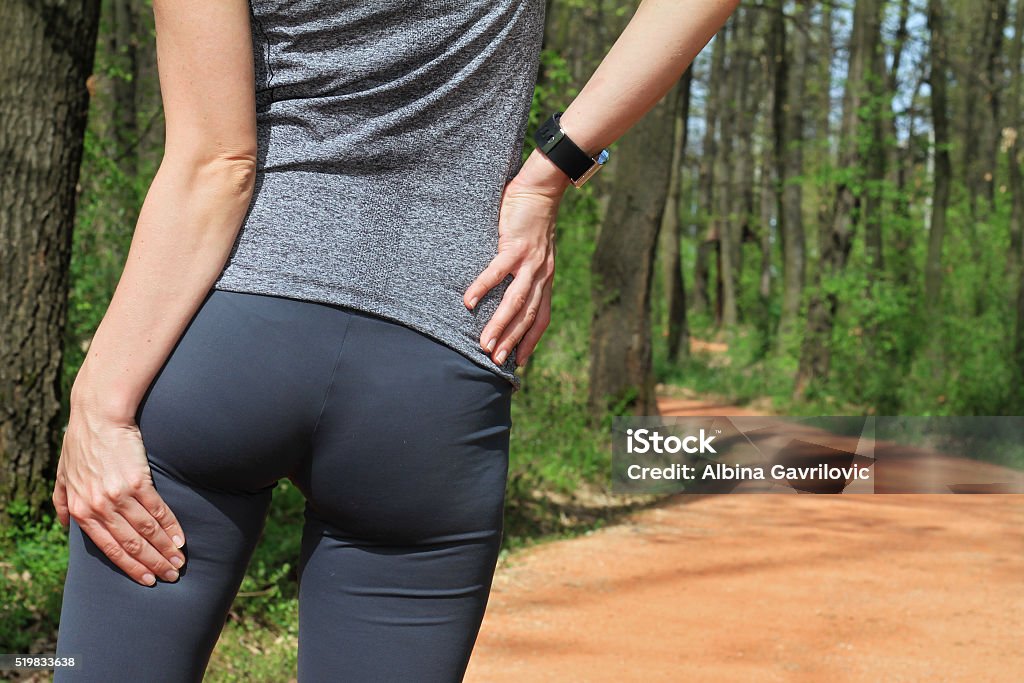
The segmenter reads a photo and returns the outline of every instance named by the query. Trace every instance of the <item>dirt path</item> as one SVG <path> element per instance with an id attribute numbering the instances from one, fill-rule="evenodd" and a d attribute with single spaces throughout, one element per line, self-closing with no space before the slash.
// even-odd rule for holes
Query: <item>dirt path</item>
<path id="1" fill-rule="evenodd" d="M 853 495 L 831 496 L 734 494 L 713 496 L 677 495 L 614 526 L 576 539 L 546 544 L 516 554 L 498 569 L 486 616 L 466 679 L 468 683 L 536 682 L 773 681 L 813 682 L 936 681 L 1024 681 L 1024 495 Z M 667 399 L 661 403 L 663 414 L 755 415 L 710 402 Z"/>

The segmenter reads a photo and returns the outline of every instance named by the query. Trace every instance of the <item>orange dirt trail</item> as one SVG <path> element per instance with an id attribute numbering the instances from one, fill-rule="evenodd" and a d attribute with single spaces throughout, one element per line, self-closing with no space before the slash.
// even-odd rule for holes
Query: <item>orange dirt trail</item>
<path id="1" fill-rule="evenodd" d="M 719 681 L 867 682 L 1024 681 L 1024 495 L 680 495 L 629 517 L 626 522 L 575 539 L 543 544 L 515 554 L 498 569 L 483 626 L 465 679 L 468 683 Z M 664 414 L 740 415 L 753 413 L 715 404 L 666 398 L 661 405 Z"/>

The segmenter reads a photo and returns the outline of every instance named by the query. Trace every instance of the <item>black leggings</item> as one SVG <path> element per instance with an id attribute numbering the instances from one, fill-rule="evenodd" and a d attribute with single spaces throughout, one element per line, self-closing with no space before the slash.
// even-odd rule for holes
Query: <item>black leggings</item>
<path id="1" fill-rule="evenodd" d="M 186 563 L 177 582 L 142 587 L 109 561 L 73 520 L 57 654 L 81 657 L 78 668 L 56 673 L 55 681 L 179 683 L 201 680 L 265 523 L 273 488 L 288 476 L 306 497 L 299 575 L 299 680 L 303 683 L 327 681 L 414 681 L 418 683 L 462 681 L 482 620 L 500 547 L 507 473 L 512 385 L 454 350 L 410 328 L 343 307 L 288 298 L 212 290 L 142 400 L 137 416 L 157 489 L 186 531 Z"/>

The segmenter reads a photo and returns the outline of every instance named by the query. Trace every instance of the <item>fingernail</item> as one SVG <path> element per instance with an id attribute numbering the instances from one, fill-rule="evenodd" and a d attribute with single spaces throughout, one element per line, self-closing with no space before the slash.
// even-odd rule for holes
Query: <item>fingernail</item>
<path id="1" fill-rule="evenodd" d="M 528 357 L 524 357 L 526 358 L 517 359 L 517 361 L 520 367 L 524 366 L 526 365 L 528 361 Z"/>
<path id="2" fill-rule="evenodd" d="M 179 535 L 175 535 L 172 537 L 172 541 L 176 547 L 180 549 L 184 546 L 184 541 Z"/>
<path id="3" fill-rule="evenodd" d="M 477 304 L 479 300 L 479 298 L 478 297 L 474 297 L 474 298 L 470 300 L 469 305 L 470 309 L 474 308 Z"/>
<path id="4" fill-rule="evenodd" d="M 150 586 L 154 585 L 156 582 L 156 577 L 150 573 L 146 573 L 142 578 L 144 583 Z"/>
<path id="5" fill-rule="evenodd" d="M 509 352 L 503 349 L 497 354 L 496 361 L 499 364 L 503 364 Z"/>
<path id="6" fill-rule="evenodd" d="M 177 580 L 180 574 L 175 570 L 172 569 L 167 571 L 164 576 L 165 579 L 172 582 Z"/>
<path id="7" fill-rule="evenodd" d="M 496 344 L 496 339 L 492 338 L 488 343 L 486 348 L 488 352 L 492 352 Z"/>
<path id="8" fill-rule="evenodd" d="M 180 569 L 184 564 L 183 559 L 177 556 L 172 556 L 169 561 L 175 568 Z"/>

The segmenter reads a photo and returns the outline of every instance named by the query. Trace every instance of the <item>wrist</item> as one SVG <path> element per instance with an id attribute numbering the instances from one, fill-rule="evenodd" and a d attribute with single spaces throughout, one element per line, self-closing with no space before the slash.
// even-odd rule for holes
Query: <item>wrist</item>
<path id="1" fill-rule="evenodd" d="M 138 405 L 133 392 L 126 389 L 103 385 L 89 374 L 88 358 L 78 373 L 70 391 L 69 402 L 73 409 L 94 415 L 119 424 L 134 424 Z"/>
<path id="2" fill-rule="evenodd" d="M 571 183 L 569 177 L 539 150 L 535 148 L 530 154 L 510 183 L 521 189 L 541 194 L 560 200 Z"/>
<path id="3" fill-rule="evenodd" d="M 556 111 L 543 122 L 534 133 L 533 137 L 539 151 L 569 179 L 569 183 L 578 188 L 583 187 L 593 175 L 603 167 L 609 156 L 608 150 L 603 149 L 596 155 L 590 154 L 585 146 L 581 147 L 578 143 L 561 124 L 561 117 L 566 113 Z"/>
<path id="4" fill-rule="evenodd" d="M 604 146 L 593 140 L 592 136 L 585 126 L 576 120 L 576 113 L 571 105 L 561 116 L 559 120 L 559 126 L 570 139 L 588 156 L 592 158 L 596 157 L 602 150 Z"/>

